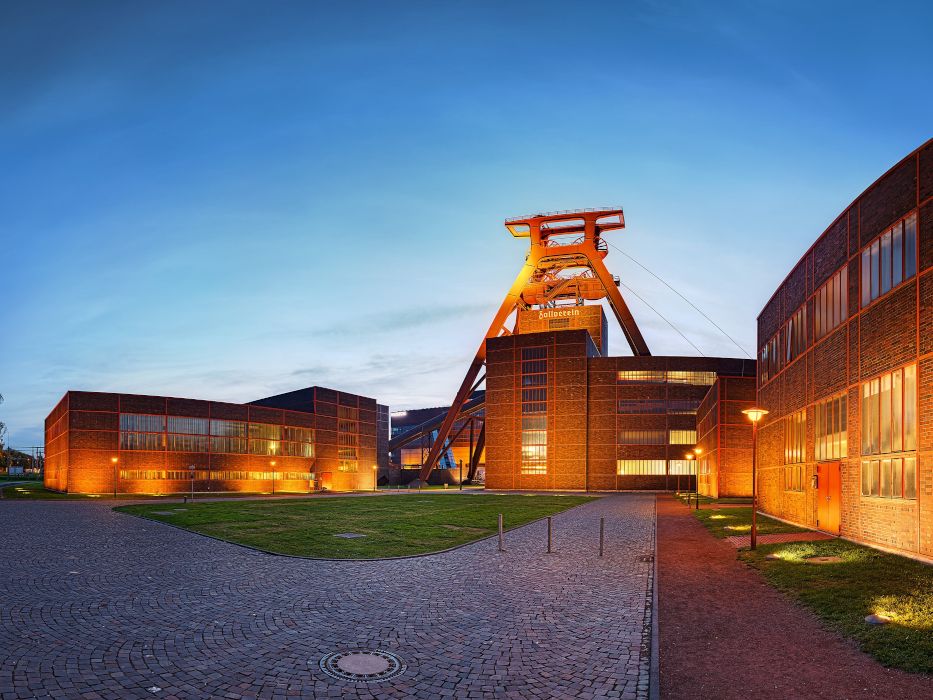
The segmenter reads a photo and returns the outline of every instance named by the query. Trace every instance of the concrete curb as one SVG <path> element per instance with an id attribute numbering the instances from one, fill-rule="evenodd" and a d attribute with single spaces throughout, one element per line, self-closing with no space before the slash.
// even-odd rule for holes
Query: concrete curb
<path id="1" fill-rule="evenodd" d="M 317 557 L 279 553 L 197 532 L 184 527 L 146 516 L 117 510 L 119 506 L 110 509 L 114 512 L 170 527 L 198 536 L 208 538 L 216 541 L 250 550 L 255 552 L 272 556 L 294 559 L 312 561 L 339 562 L 353 562 L 360 563 L 390 561 L 421 558 L 445 554 L 469 546 L 499 537 L 497 532 L 484 537 L 441 550 L 417 554 L 389 557 L 367 558 L 339 558 Z M 544 521 L 548 518 L 567 513 L 588 503 L 582 503 L 559 512 L 551 516 L 544 516 L 520 525 L 505 529 L 502 532 L 511 532 Z"/>

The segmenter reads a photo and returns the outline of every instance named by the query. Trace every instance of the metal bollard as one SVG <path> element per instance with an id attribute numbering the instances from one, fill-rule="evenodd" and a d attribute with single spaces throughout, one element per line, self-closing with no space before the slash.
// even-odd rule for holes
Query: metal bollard
<path id="1" fill-rule="evenodd" d="M 552 519 L 549 515 L 547 518 L 547 552 L 548 554 L 552 553 Z"/>
<path id="2" fill-rule="evenodd" d="M 603 558 L 604 546 L 604 517 L 600 517 L 599 538 L 599 552 L 598 556 Z"/>
<path id="3" fill-rule="evenodd" d="M 500 513 L 498 516 L 498 551 L 504 552 L 503 525 L 503 515 Z"/>

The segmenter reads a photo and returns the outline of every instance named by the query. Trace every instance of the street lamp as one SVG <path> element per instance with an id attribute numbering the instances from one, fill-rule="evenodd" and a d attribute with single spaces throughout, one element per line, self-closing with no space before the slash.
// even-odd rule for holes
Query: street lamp
<path id="1" fill-rule="evenodd" d="M 694 452 L 696 456 L 695 477 L 696 503 L 696 510 L 699 510 L 699 485 L 698 481 L 699 463 L 700 456 L 704 451 L 702 447 L 695 447 Z"/>
<path id="2" fill-rule="evenodd" d="M 118 461 L 118 457 L 114 456 L 111 459 L 113 467 L 114 496 L 114 498 L 117 498 L 118 478 L 117 467 Z"/>
<path id="3" fill-rule="evenodd" d="M 685 456 L 686 458 L 689 462 L 693 462 L 695 458 L 695 456 L 692 452 L 688 452 Z M 689 491 L 688 492 L 688 509 L 690 506 L 690 499 L 691 495 Z"/>
<path id="4" fill-rule="evenodd" d="M 753 487 L 752 520 L 750 542 L 750 548 L 755 551 L 757 543 L 757 521 L 756 517 L 757 509 L 757 435 L 758 423 L 761 418 L 769 412 L 764 409 L 754 407 L 741 411 L 752 421 L 753 427 L 753 452 L 752 475 Z"/>
<path id="5" fill-rule="evenodd" d="M 373 491 L 375 492 L 377 491 L 378 469 L 378 464 L 372 465 L 374 479 L 373 486 Z"/>
<path id="6" fill-rule="evenodd" d="M 271 459 L 270 464 L 272 471 L 272 480 L 271 478 L 272 486 L 272 495 L 275 495 L 275 478 L 276 474 L 275 469 L 276 461 Z"/>

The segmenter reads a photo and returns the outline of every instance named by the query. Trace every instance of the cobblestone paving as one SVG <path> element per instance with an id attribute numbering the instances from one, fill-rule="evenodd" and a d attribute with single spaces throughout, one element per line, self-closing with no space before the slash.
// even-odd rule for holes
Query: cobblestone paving
<path id="1" fill-rule="evenodd" d="M 647 698 L 654 535 L 654 495 L 624 494 L 606 497 L 554 517 L 555 554 L 545 555 L 546 525 L 542 521 L 506 534 L 506 552 L 498 553 L 495 538 L 436 556 L 380 562 L 334 562 L 301 560 L 267 555 L 110 510 L 110 504 L 81 502 L 1 502 L 0 511 L 0 698 L 376 698 Z M 323 654 L 348 649 L 382 649 L 399 655 L 408 666 L 401 676 L 378 685 L 340 681 L 325 676 L 317 665 Z M 599 516 L 606 517 L 606 555 L 596 557 Z M 496 498 L 491 495 L 462 495 L 466 498 Z"/>

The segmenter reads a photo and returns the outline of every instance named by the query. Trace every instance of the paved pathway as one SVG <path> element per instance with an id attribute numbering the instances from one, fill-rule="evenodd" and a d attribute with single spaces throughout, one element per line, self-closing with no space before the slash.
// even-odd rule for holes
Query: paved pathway
<path id="1" fill-rule="evenodd" d="M 712 698 L 719 700 L 784 700 L 800 698 L 824 700 L 876 700 L 880 698 L 933 698 L 933 677 L 909 674 L 886 668 L 822 625 L 814 615 L 767 584 L 758 572 L 738 561 L 735 549 L 710 535 L 685 507 L 668 497 L 658 496 L 658 551 L 660 654 L 660 695 L 665 700 L 692 700 Z"/>
<path id="2" fill-rule="evenodd" d="M 0 511 L 0 698 L 284 698 L 288 697 L 397 698 L 587 698 L 602 697 L 647 698 L 652 570 L 654 495 L 627 494 L 603 498 L 554 518 L 557 554 L 544 555 L 545 523 L 536 523 L 506 534 L 507 553 L 497 553 L 494 538 L 438 556 L 379 562 L 321 562 L 271 556 L 111 511 L 109 503 L 2 501 Z M 409 667 L 404 674 L 382 685 L 330 680 L 317 666 L 324 653 L 356 649 L 383 649 L 398 654 Z M 606 516 L 607 551 L 604 559 L 596 558 L 598 517 Z"/>

